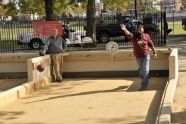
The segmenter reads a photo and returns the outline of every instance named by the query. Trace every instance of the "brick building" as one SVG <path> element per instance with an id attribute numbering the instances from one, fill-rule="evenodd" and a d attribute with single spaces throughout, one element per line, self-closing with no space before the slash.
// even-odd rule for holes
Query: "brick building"
<path id="1" fill-rule="evenodd" d="M 146 6 L 146 9 L 150 8 L 151 9 L 153 8 L 157 10 L 158 11 L 164 11 L 168 13 L 171 12 L 176 11 L 174 12 L 178 12 L 182 10 L 183 6 L 182 0 L 151 0 L 150 2 L 146 3 L 145 8 Z M 144 12 L 145 9 L 143 4 L 142 6 L 141 3 L 137 0 L 137 9 L 138 13 L 143 12 Z M 131 2 L 130 6 L 129 4 L 129 13 L 130 13 L 134 12 L 135 6 L 134 7 L 134 2 Z"/>
<path id="2" fill-rule="evenodd" d="M 161 10 L 167 12 L 174 12 L 172 11 L 178 12 L 182 10 L 181 8 L 183 7 L 182 0 L 161 0 L 160 3 Z"/>

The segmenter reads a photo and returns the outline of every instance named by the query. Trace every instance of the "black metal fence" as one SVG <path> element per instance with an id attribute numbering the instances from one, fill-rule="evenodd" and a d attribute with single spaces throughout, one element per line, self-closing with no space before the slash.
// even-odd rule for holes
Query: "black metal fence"
<path id="1" fill-rule="evenodd" d="M 140 23 L 143 23 L 145 30 L 145 32 L 149 34 L 151 37 L 153 41 L 156 46 L 162 46 L 166 44 L 166 34 L 167 26 L 166 17 L 166 13 L 162 12 L 158 13 L 148 14 L 139 14 L 137 19 L 132 15 L 126 15 L 128 14 L 116 16 L 111 17 L 99 18 L 96 19 L 96 29 L 96 40 L 97 38 L 96 44 L 88 43 L 74 44 L 68 45 L 67 50 L 94 50 L 105 49 L 106 45 L 109 41 L 113 41 L 117 42 L 120 49 L 123 48 L 127 48 L 132 46 L 131 42 L 123 35 L 123 32 L 121 36 L 120 24 L 119 26 L 119 22 L 125 23 L 125 21 L 129 19 L 131 23 L 131 27 L 129 27 L 129 30 L 134 31 L 135 26 Z M 27 51 L 40 50 L 36 48 L 40 48 L 42 44 L 42 39 L 37 39 L 33 40 L 32 33 L 33 32 L 32 23 L 34 21 L 1 21 L 0 24 L 0 52 L 8 52 Z M 87 28 L 86 22 L 86 18 L 62 18 L 63 29 L 66 33 L 65 37 L 67 40 L 72 38 L 73 35 L 80 35 L 82 39 L 83 38 L 86 37 L 86 33 L 85 29 Z M 23 34 L 27 34 L 27 38 L 25 39 L 24 44 L 19 41 Z"/>

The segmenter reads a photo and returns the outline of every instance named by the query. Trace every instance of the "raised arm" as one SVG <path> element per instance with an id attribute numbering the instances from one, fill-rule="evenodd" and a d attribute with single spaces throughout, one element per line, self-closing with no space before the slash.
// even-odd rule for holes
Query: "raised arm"
<path id="1" fill-rule="evenodd" d="M 133 36 L 133 34 L 131 32 L 127 30 L 125 25 L 124 24 L 120 24 L 122 32 L 123 31 L 127 37 L 131 39 Z"/>

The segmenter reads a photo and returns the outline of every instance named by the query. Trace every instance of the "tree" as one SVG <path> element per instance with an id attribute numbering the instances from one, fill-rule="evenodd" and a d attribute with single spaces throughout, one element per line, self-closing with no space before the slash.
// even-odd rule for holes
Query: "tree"
<path id="1" fill-rule="evenodd" d="M 96 27 L 95 12 L 95 0 L 88 0 L 87 11 L 87 23 L 86 32 L 86 36 L 91 37 L 95 45 L 96 43 Z"/>
<path id="2" fill-rule="evenodd" d="M 5 5 L 4 5 L 2 0 L 0 0 L 0 18 L 2 19 L 6 12 L 5 7 Z"/>
<path id="3" fill-rule="evenodd" d="M 143 6 L 144 10 L 144 12 L 150 12 L 152 8 L 148 8 L 150 7 L 146 5 L 153 2 L 153 0 L 140 0 L 140 4 Z"/>
<path id="4" fill-rule="evenodd" d="M 19 0 L 18 7 L 19 5 L 19 12 L 26 14 L 30 13 L 31 14 L 38 13 L 39 15 L 43 15 L 44 13 L 44 1 L 42 0 Z"/>
<path id="5" fill-rule="evenodd" d="M 186 9 L 186 0 L 181 1 L 183 2 L 183 11 L 185 7 Z"/>
<path id="6" fill-rule="evenodd" d="M 16 0 L 10 0 L 5 7 L 5 8 L 7 11 L 6 10 L 6 15 L 9 15 L 13 17 L 11 18 L 15 18 L 18 13 L 17 4 Z"/>
<path id="7" fill-rule="evenodd" d="M 56 15 L 61 15 L 63 11 L 67 8 L 67 3 L 70 1 L 64 0 L 9 0 L 8 5 L 7 3 L 9 10 L 8 8 L 9 12 L 6 14 L 10 14 L 15 13 L 14 11 L 15 8 L 16 12 L 19 12 L 23 14 L 29 14 L 38 13 L 40 15 L 46 14 L 46 20 L 53 20 L 53 16 Z M 13 7 L 14 9 L 12 9 Z"/>
<path id="8" fill-rule="evenodd" d="M 105 5 L 104 9 L 106 10 L 110 9 L 108 10 L 117 10 L 119 12 L 124 12 L 128 11 L 129 3 L 130 5 L 131 0 L 104 0 L 104 7 Z"/>
<path id="9" fill-rule="evenodd" d="M 72 8 L 74 4 L 74 7 L 77 3 L 77 1 L 75 0 L 44 0 L 45 5 L 46 19 L 47 20 L 53 20 L 53 16 L 55 15 L 59 15 L 59 14 L 61 15 L 65 10 L 66 9 L 68 8 L 68 5 L 72 5 Z M 85 3 L 88 1 L 86 0 L 79 0 L 79 2 Z"/>
<path id="10" fill-rule="evenodd" d="M 65 0 L 54 0 L 53 10 L 54 8 L 53 13 L 55 15 L 60 15 L 65 11 L 67 7 L 67 3 L 69 3 Z"/>
<path id="11" fill-rule="evenodd" d="M 68 8 L 69 3 L 73 4 L 73 3 L 77 2 L 74 0 L 44 0 L 45 5 L 46 19 L 47 20 L 53 20 L 55 15 L 59 15 L 60 14 L 61 16 L 62 12 L 64 12 L 66 8 Z"/>
<path id="12" fill-rule="evenodd" d="M 46 20 L 49 21 L 53 20 L 52 16 L 53 18 L 53 0 L 44 0 L 45 4 L 45 10 L 46 16 Z"/>

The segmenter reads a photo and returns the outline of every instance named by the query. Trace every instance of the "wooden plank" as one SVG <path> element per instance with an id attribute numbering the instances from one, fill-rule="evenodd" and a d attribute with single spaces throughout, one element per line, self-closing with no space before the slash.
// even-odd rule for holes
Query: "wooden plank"
<path id="1" fill-rule="evenodd" d="M 64 60 L 65 61 L 106 61 L 110 60 L 111 56 L 107 54 L 70 54 L 70 55 L 65 57 Z"/>
<path id="2" fill-rule="evenodd" d="M 131 60 L 135 60 L 135 58 L 133 54 L 134 53 L 122 53 L 108 54 L 104 53 L 106 54 L 70 54 L 70 55 L 65 57 L 64 60 L 65 61 L 122 61 Z M 158 53 L 158 58 L 156 59 L 153 58 L 153 54 L 151 54 L 151 59 L 156 60 L 168 60 L 169 53 Z"/>
<path id="3" fill-rule="evenodd" d="M 0 63 L 26 63 L 28 59 L 35 57 L 35 55 L 8 55 L 8 53 L 6 57 L 6 55 L 1 55 L 0 58 Z"/>

